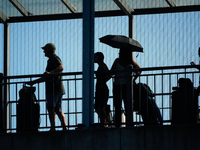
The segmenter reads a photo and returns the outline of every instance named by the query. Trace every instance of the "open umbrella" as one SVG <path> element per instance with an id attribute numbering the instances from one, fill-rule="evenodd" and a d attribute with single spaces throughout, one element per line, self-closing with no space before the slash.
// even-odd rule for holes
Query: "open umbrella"
<path id="1" fill-rule="evenodd" d="M 110 46 L 114 48 L 116 48 L 129 47 L 132 51 L 143 52 L 143 48 L 138 41 L 135 40 L 131 38 L 121 35 L 107 35 L 98 39 L 100 39 L 100 43 L 101 42 Z"/>

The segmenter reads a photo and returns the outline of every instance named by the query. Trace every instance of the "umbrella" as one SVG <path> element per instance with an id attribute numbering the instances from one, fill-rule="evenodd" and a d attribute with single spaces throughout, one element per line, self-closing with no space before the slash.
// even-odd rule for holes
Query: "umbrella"
<path id="1" fill-rule="evenodd" d="M 143 52 L 143 48 L 138 41 L 135 40 L 131 38 L 121 35 L 107 35 L 98 39 L 100 39 L 100 43 L 101 42 L 110 46 L 114 48 L 118 48 L 127 47 L 131 49 L 132 51 Z"/>

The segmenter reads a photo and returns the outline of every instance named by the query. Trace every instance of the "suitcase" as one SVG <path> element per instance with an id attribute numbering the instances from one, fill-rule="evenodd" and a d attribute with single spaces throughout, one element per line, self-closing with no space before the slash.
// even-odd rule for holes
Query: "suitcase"
<path id="1" fill-rule="evenodd" d="M 31 87 L 23 86 L 23 87 L 19 92 L 20 99 L 18 100 L 17 109 L 17 132 L 37 132 L 39 127 L 40 111 L 40 107 L 37 101 L 36 97 L 34 93 L 35 91 L 35 87 Z"/>
<path id="2" fill-rule="evenodd" d="M 141 115 L 144 123 L 144 125 L 162 125 L 163 123 L 162 114 L 161 116 L 160 110 L 157 105 L 154 99 L 154 95 L 152 91 L 148 85 L 146 84 L 140 83 L 133 85 L 133 101 L 134 101 L 133 105 L 134 111 L 138 111 L 136 112 Z"/>
<path id="3" fill-rule="evenodd" d="M 39 127 L 39 121 L 40 115 L 39 113 L 40 109 L 39 104 L 33 104 L 29 106 L 21 104 L 17 104 L 17 132 L 37 132 Z"/>
<path id="4" fill-rule="evenodd" d="M 172 124 L 189 123 L 196 123 L 197 121 L 198 103 L 198 94 L 197 90 L 193 87 L 193 84 L 190 79 L 186 78 L 180 78 L 178 82 L 179 83 L 179 87 L 173 87 L 172 98 Z"/>

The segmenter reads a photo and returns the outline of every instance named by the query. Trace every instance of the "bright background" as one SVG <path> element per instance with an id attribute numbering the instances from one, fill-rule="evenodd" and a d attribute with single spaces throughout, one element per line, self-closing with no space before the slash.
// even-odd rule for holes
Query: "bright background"
<path id="1" fill-rule="evenodd" d="M 18 23 L 14 23 L 10 24 L 10 75 L 22 75 L 41 74 L 45 71 L 47 58 L 45 58 L 41 47 L 50 42 L 54 43 L 56 47 L 56 53 L 62 60 L 64 67 L 64 72 L 82 72 L 82 46 L 83 28 L 82 19 L 72 19 L 74 20 L 53 21 Z M 150 15 L 144 15 L 134 16 L 134 38 L 144 47 L 144 53 L 136 53 L 135 56 L 139 55 L 135 59 L 141 67 L 157 67 L 166 66 L 189 65 L 192 60 L 198 64 L 199 60 L 198 49 L 200 46 L 200 12 L 187 12 L 183 13 L 158 14 Z M 95 44 L 94 48 L 95 52 L 100 51 L 104 53 L 105 57 L 105 62 L 110 69 L 113 62 L 118 55 L 118 50 L 99 42 L 99 38 L 108 34 L 120 35 L 124 35 L 128 36 L 128 17 L 124 16 L 118 17 L 96 18 L 95 21 Z M 154 92 L 170 92 L 173 86 L 177 86 L 177 79 L 172 79 L 171 87 L 169 87 L 168 80 L 164 78 L 164 81 L 158 80 L 166 85 L 162 90 L 158 82 L 155 88 L 154 82 L 150 77 L 148 84 Z M 69 89 L 66 84 L 64 85 L 69 94 L 64 96 L 64 98 L 82 97 L 82 83 L 80 82 L 76 84 L 78 85 L 75 90 L 73 83 Z M 0 23 L 0 57 L 0 71 L 3 72 L 3 25 Z M 158 96 L 157 100 L 158 106 L 164 105 L 168 106 L 170 97 L 163 97 L 162 102 Z M 73 112 L 77 108 L 82 111 L 82 103 L 75 104 L 72 100 L 71 105 L 77 105 L 77 107 L 70 108 L 69 111 Z M 16 100 L 17 91 L 11 87 L 10 100 Z M 194 85 L 198 87 L 198 74 L 193 79 Z M 44 89 L 41 89 L 39 99 L 44 99 Z M 109 81 L 110 96 L 112 96 L 112 82 Z M 68 104 L 63 102 L 63 109 L 67 111 Z M 41 106 L 41 111 L 45 113 L 45 102 Z M 146 78 L 142 78 L 139 82 L 146 82 Z M 81 114 L 78 119 L 81 124 Z M 95 63 L 95 71 L 98 67 Z M 44 88 L 44 83 L 40 85 Z M 95 116 L 95 121 L 97 121 L 97 116 Z M 22 87 L 20 84 L 18 90 Z M 165 119 L 169 118 L 168 114 Z M 73 120 L 73 115 L 70 120 Z M 195 71 L 197 69 L 190 69 Z M 16 111 L 14 108 L 13 113 Z"/>

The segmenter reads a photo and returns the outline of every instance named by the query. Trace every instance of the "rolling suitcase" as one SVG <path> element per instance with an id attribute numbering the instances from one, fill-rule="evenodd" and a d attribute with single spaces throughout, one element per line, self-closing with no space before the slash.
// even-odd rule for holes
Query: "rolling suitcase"
<path id="1" fill-rule="evenodd" d="M 23 86 L 23 87 L 19 92 L 20 99 L 18 100 L 17 109 L 17 132 L 37 132 L 39 127 L 40 111 L 40 107 L 37 101 L 36 97 L 34 93 L 35 91 L 35 87 L 31 87 Z"/>
<path id="2" fill-rule="evenodd" d="M 133 95 L 134 101 L 133 105 L 134 111 L 138 111 L 136 112 L 141 115 L 144 123 L 144 125 L 162 125 L 163 123 L 162 114 L 161 116 L 160 110 L 157 105 L 154 99 L 154 95 L 152 91 L 148 85 L 146 84 L 140 83 L 133 85 Z"/>
<path id="3" fill-rule="evenodd" d="M 197 121 L 198 103 L 198 94 L 197 90 L 193 87 L 193 84 L 190 79 L 186 78 L 180 78 L 178 81 L 179 86 L 177 87 L 173 87 L 172 98 L 172 124 L 189 123 L 196 123 Z"/>

